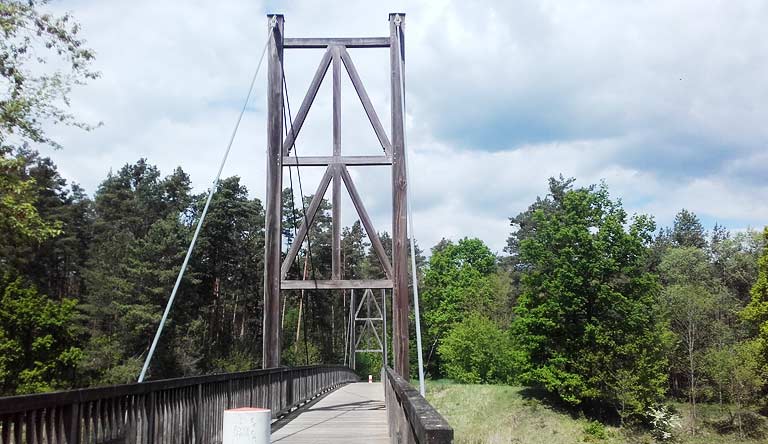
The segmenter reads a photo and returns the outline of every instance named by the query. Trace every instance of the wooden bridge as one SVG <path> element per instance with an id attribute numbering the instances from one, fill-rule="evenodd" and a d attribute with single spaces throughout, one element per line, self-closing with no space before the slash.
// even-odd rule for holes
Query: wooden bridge
<path id="1" fill-rule="evenodd" d="M 0 443 L 5 444 L 97 444 L 120 443 L 129 444 L 222 443 L 222 415 L 225 409 L 255 406 L 271 408 L 274 417 L 272 442 L 279 443 L 452 443 L 453 431 L 444 419 L 405 381 L 388 368 L 382 372 L 383 382 L 361 383 L 355 373 L 346 366 L 313 366 L 294 368 L 282 368 L 174 379 L 35 395 L 0 398 Z"/>
<path id="2" fill-rule="evenodd" d="M 221 443 L 224 410 L 246 407 L 270 408 L 272 415 L 273 443 L 451 443 L 454 434 L 450 426 L 401 375 L 409 375 L 409 299 L 407 254 L 407 178 L 404 125 L 403 38 L 404 14 L 389 14 L 390 37 L 360 38 L 283 38 L 283 16 L 269 15 L 268 62 L 267 186 L 265 236 L 265 277 L 263 327 L 263 370 L 181 378 L 43 394 L 0 398 L 0 444 L 110 444 Z M 348 366 L 314 366 L 286 368 L 280 366 L 281 338 L 279 310 L 282 290 L 349 291 Z M 341 271 L 341 185 L 346 188 L 387 278 L 378 280 L 344 280 Z M 286 275 L 305 240 L 311 257 L 308 235 L 321 200 L 332 182 L 333 200 L 332 272 L 329 280 L 289 280 Z M 346 166 L 390 165 L 392 172 L 392 256 L 387 255 Z M 289 250 L 283 259 L 281 187 L 283 167 L 318 166 L 327 168 Z M 342 156 L 340 133 L 340 94 L 342 69 L 346 70 L 384 152 L 375 156 Z M 346 48 L 389 48 L 392 95 L 392 130 L 388 138 Z M 333 66 L 333 153 L 329 156 L 298 157 L 295 141 L 326 73 Z M 287 89 L 283 68 L 283 48 L 320 48 L 326 51 L 294 120 L 284 94 Z M 379 383 L 360 383 L 354 370 L 356 353 L 381 353 L 383 365 Z M 379 346 L 358 348 L 357 321 L 365 322 L 359 333 L 372 332 Z M 391 291 L 391 331 L 387 328 L 387 291 Z M 162 322 L 149 353 L 150 358 L 162 329 Z M 167 316 L 173 300 L 172 295 L 163 318 Z M 392 339 L 391 367 L 388 338 Z M 357 305 L 354 290 L 362 295 Z M 291 126 L 285 125 L 286 109 Z M 141 377 L 150 363 L 147 358 Z"/>

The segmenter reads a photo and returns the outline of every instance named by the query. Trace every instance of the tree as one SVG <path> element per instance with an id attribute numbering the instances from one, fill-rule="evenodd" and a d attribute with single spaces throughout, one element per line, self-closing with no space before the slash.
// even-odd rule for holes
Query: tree
<path id="1" fill-rule="evenodd" d="M 86 357 L 84 371 L 89 379 L 113 383 L 130 381 L 136 377 L 142 361 L 158 323 L 191 236 L 192 216 L 185 213 L 191 200 L 189 193 L 189 177 L 179 168 L 165 178 L 161 178 L 159 170 L 141 159 L 134 164 L 127 164 L 115 174 L 111 172 L 99 188 L 94 198 L 95 217 L 85 279 L 88 291 L 81 309 L 87 314 L 87 328 L 92 334 L 85 349 Z M 162 359 L 174 357 L 173 353 L 163 353 L 161 348 L 157 375 L 168 369 L 168 375 L 178 375 L 174 364 Z M 190 270 L 183 283 L 182 292 L 192 283 L 194 271 Z M 170 342 L 162 342 L 160 347 L 167 347 Z"/>
<path id="2" fill-rule="evenodd" d="M 477 313 L 471 313 L 460 322 L 454 325 L 448 333 L 440 342 L 439 351 L 442 361 L 445 376 L 461 383 L 477 384 L 488 383 L 492 384 L 513 382 L 516 371 L 520 368 L 517 359 L 519 355 L 514 351 L 509 335 L 491 320 Z"/>
<path id="3" fill-rule="evenodd" d="M 715 276 L 728 290 L 742 306 L 747 304 L 750 299 L 750 292 L 752 285 L 756 282 L 758 274 L 758 260 L 765 243 L 760 232 L 750 229 L 743 232 L 732 234 L 720 226 L 715 226 L 709 248 L 709 252 Z"/>
<path id="4" fill-rule="evenodd" d="M 521 378 L 526 382 L 540 384 L 564 401 L 575 405 L 585 402 L 595 402 L 612 405 L 624 416 L 640 413 L 663 394 L 665 361 L 663 353 L 663 334 L 655 302 L 659 287 L 655 277 L 645 270 L 647 249 L 654 227 L 652 220 L 645 216 L 636 216 L 629 220 L 619 201 L 610 200 L 606 185 L 574 189 L 572 183 L 550 179 L 550 195 L 532 204 L 524 218 L 528 221 L 523 235 L 513 233 L 522 271 L 522 289 L 512 326 L 516 344 L 524 354 L 527 363 Z"/>
<path id="5" fill-rule="evenodd" d="M 67 181 L 58 172 L 55 164 L 48 158 L 40 157 L 37 152 L 25 149 L 20 151 L 19 159 L 23 160 L 25 173 L 34 183 L 34 206 L 37 214 L 44 225 L 58 227 L 56 235 L 42 239 L 34 239 L 14 236 L 9 233 L 0 250 L 0 262 L 4 262 L 18 274 L 23 276 L 41 292 L 56 300 L 64 298 L 79 298 L 84 290 L 82 275 L 86 259 L 92 221 L 92 203 L 77 184 L 67 185 Z"/>
<path id="6" fill-rule="evenodd" d="M 423 320 L 425 327 L 425 339 L 427 359 L 427 368 L 434 377 L 440 375 L 440 363 L 433 353 L 441 339 L 445 337 L 454 325 L 462 320 L 472 311 L 490 316 L 497 308 L 497 291 L 493 277 L 496 272 L 496 258 L 490 250 L 481 240 L 465 238 L 456 243 L 446 242 L 440 251 L 433 252 L 426 270 L 422 285 L 422 294 Z"/>
<path id="7" fill-rule="evenodd" d="M 261 311 L 263 286 L 262 273 L 263 267 L 264 211 L 260 201 L 248 199 L 248 192 L 245 186 L 241 185 L 239 177 L 231 177 L 222 180 L 214 197 L 196 248 L 193 270 L 199 282 L 178 308 L 178 313 L 175 317 L 180 327 L 196 319 L 204 326 L 203 336 L 195 339 L 199 341 L 199 347 L 189 351 L 194 356 L 199 357 L 196 368 L 205 372 L 227 368 L 238 362 L 242 370 L 255 368 L 260 361 L 259 342 L 261 335 L 260 319 L 252 314 Z M 195 204 L 192 226 L 196 224 L 204 203 L 202 195 Z M 181 338 L 186 335 L 183 327 L 174 334 Z"/>
<path id="8" fill-rule="evenodd" d="M 726 395 L 727 399 L 736 405 L 735 421 L 741 438 L 745 437 L 743 424 L 745 408 L 759 400 L 761 390 L 766 383 L 766 377 L 765 370 L 761 368 L 759 342 L 754 340 L 748 340 L 723 348 L 711 348 L 706 355 L 706 364 L 708 377 L 719 386 Z"/>
<path id="9" fill-rule="evenodd" d="M 36 205 L 39 189 L 34 178 L 30 177 L 27 158 L 21 154 L 13 158 L 6 158 L 3 154 L 0 159 L 0 272 L 6 273 L 16 268 L 18 255 L 14 251 L 20 247 L 36 244 L 60 234 L 60 223 L 54 221 L 46 221 L 40 214 Z"/>
<path id="10" fill-rule="evenodd" d="M 79 36 L 80 28 L 71 15 L 56 16 L 40 11 L 48 0 L 5 0 L 0 5 L 0 31 L 4 37 L 0 39 L 0 73 L 7 88 L 0 102 L 0 155 L 4 156 L 16 148 L 29 144 L 48 144 L 61 147 L 43 131 L 43 124 L 50 121 L 60 124 L 72 125 L 87 129 L 92 127 L 79 121 L 65 109 L 69 104 L 69 97 L 72 87 L 96 78 L 99 74 L 89 69 L 95 54 L 85 46 L 85 41 Z"/>
<path id="11" fill-rule="evenodd" d="M 70 387 L 75 379 L 74 371 L 83 355 L 77 344 L 77 333 L 74 323 L 76 300 L 66 299 L 56 302 L 37 292 L 36 288 L 25 284 L 20 277 L 9 281 L 7 277 L 0 280 L 2 291 L 0 302 L 0 392 L 5 394 L 41 392 Z"/>
<path id="12" fill-rule="evenodd" d="M 705 248 L 707 245 L 706 238 L 706 234 L 698 217 L 693 213 L 683 208 L 676 216 L 674 222 L 671 237 L 674 244 L 679 247 L 684 247 Z"/>
<path id="13" fill-rule="evenodd" d="M 702 360 L 709 341 L 714 330 L 713 325 L 716 298 L 707 288 L 695 285 L 682 285 L 678 284 L 664 289 L 663 300 L 670 323 L 670 327 L 677 337 L 677 345 L 681 350 L 676 353 L 684 355 L 685 366 L 687 373 L 689 400 L 691 407 L 692 421 L 691 425 L 692 433 L 696 432 L 696 403 L 700 386 L 700 376 L 703 365 Z M 681 365 L 680 360 L 673 360 L 673 364 Z"/>
<path id="14" fill-rule="evenodd" d="M 760 350 L 760 362 L 764 369 L 768 370 L 768 248 L 765 248 L 758 262 L 758 276 L 756 281 L 751 290 L 751 299 L 748 305 L 741 311 L 740 315 L 751 327 L 751 332 L 756 338 L 757 344 L 756 348 Z M 763 238 L 768 244 L 768 226 L 763 230 Z"/>
<path id="15" fill-rule="evenodd" d="M 44 123 L 51 122 L 58 124 L 72 125 L 87 129 L 92 127 L 76 120 L 65 108 L 69 106 L 69 95 L 73 86 L 83 84 L 87 80 L 96 78 L 98 74 L 89 68 L 94 56 L 79 36 L 80 27 L 68 13 L 59 17 L 39 11 L 48 0 L 6 0 L 0 4 L 0 72 L 6 89 L 0 98 L 0 234 L 1 245 L 6 245 L 15 235 L 26 240 L 41 241 L 59 234 L 59 224 L 44 221 L 37 212 L 35 196 L 36 182 L 26 171 L 25 148 L 34 144 L 46 144 L 59 148 L 59 144 L 50 138 L 43 129 Z"/>

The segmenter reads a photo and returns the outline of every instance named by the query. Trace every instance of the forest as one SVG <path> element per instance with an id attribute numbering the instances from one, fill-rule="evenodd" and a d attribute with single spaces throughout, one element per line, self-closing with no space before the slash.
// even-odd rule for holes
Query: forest
<path id="1" fill-rule="evenodd" d="M 668 398 L 688 402 L 695 418 L 697 403 L 719 404 L 731 409 L 733 428 L 765 421 L 757 411 L 765 407 L 768 325 L 768 232 L 749 230 L 732 233 L 717 225 L 707 232 L 695 214 L 681 209 L 671 227 L 656 228 L 651 216 L 627 214 L 604 183 L 577 188 L 574 179 L 550 178 L 548 192 L 510 220 L 510 234 L 504 254 L 495 254 L 479 239 L 443 240 L 430 249 L 429 259 L 418 253 L 427 377 L 476 384 L 520 384 L 543 387 L 565 405 L 634 425 Z M 143 158 L 108 174 L 92 197 L 60 176 L 51 160 L 26 149 L 5 158 L 4 183 L 25 184 L 23 196 L 31 205 L 26 220 L 2 217 L 2 303 L 0 307 L 0 382 L 4 395 L 133 382 L 138 375 L 206 196 L 190 192 L 190 179 L 180 167 L 166 176 Z M 250 196 L 236 176 L 220 183 L 149 375 L 154 379 L 256 368 L 260 366 L 264 210 L 260 201 Z M 286 291 L 282 307 L 284 365 L 344 362 L 347 298 L 328 291 Z M 310 233 L 311 254 L 305 247 L 291 273 L 293 278 L 328 278 L 331 249 L 330 206 L 326 201 Z M 359 221 L 343 229 L 343 271 L 346 278 L 380 278 L 382 273 Z M 302 208 L 284 191 L 284 236 L 290 244 Z M 358 363 L 360 374 L 375 373 L 381 358 L 363 356 Z M 388 234 L 381 234 L 386 251 L 392 248 Z"/>
<path id="2" fill-rule="evenodd" d="M 719 225 L 705 227 L 695 213 L 681 208 L 670 227 L 657 226 L 653 215 L 629 214 L 607 183 L 579 184 L 573 177 L 550 177 L 547 191 L 517 215 L 509 215 L 509 235 L 504 252 L 494 252 L 479 238 L 444 239 L 427 250 L 417 249 L 426 377 L 466 384 L 526 386 L 542 390 L 555 407 L 622 427 L 647 427 L 659 441 L 671 440 L 675 432 L 693 435 L 706 428 L 743 437 L 764 438 L 768 426 L 768 228 L 731 230 Z M 39 153 L 39 146 L 62 148 L 46 133 L 45 120 L 90 130 L 98 126 L 80 122 L 58 103 L 67 101 L 71 89 L 99 76 L 89 68 L 94 56 L 78 36 L 79 27 L 70 16 L 55 17 L 39 12 L 37 2 L 0 2 L 0 24 L 6 39 L 0 41 L 0 72 L 9 87 L 0 104 L 0 395 L 12 395 L 133 382 L 138 375 L 205 202 L 206 194 L 192 192 L 192 179 L 181 167 L 165 172 L 144 158 L 107 172 L 96 190 L 85 190 L 70 178 L 62 177 L 53 161 Z M 150 370 L 151 379 L 260 368 L 263 291 L 264 206 L 235 176 L 221 179 Z M 329 291 L 286 291 L 281 302 L 283 364 L 344 363 L 348 297 Z M 331 239 L 330 204 L 326 200 L 290 273 L 294 279 L 321 279 L 330 276 Z M 359 220 L 342 230 L 343 278 L 379 278 L 383 275 Z M 283 191 L 283 238 L 289 246 L 311 196 L 297 196 L 289 188 Z M 31 47 L 40 42 L 66 65 L 65 73 L 34 74 Z M 381 358 L 363 355 L 357 362 L 360 374 L 378 373 Z M 719 407 L 718 421 L 698 417 L 699 408 Z M 673 403 L 687 405 L 689 420 L 681 427 Z M 391 238 L 380 232 L 386 252 L 391 254 Z M 415 341 L 412 324 L 412 367 L 415 376 Z"/>

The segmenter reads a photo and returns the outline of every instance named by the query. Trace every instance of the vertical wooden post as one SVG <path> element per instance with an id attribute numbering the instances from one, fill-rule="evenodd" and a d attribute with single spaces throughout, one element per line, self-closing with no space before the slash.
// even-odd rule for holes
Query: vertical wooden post
<path id="1" fill-rule="evenodd" d="M 394 369 L 403 379 L 409 380 L 409 336 L 408 332 L 409 312 L 407 229 L 407 185 L 405 165 L 402 92 L 401 87 L 400 48 L 397 43 L 402 44 L 402 34 L 398 36 L 404 25 L 405 14 L 392 12 L 389 16 L 390 32 L 391 93 L 392 154 L 393 158 L 392 171 L 393 207 L 392 242 L 393 288 L 393 341 Z"/>
<path id="2" fill-rule="evenodd" d="M 350 307 L 350 340 L 349 344 L 350 348 L 350 368 L 354 371 L 356 367 L 356 324 L 355 315 L 356 305 L 355 300 L 354 289 L 349 290 L 351 294 Z"/>
<path id="3" fill-rule="evenodd" d="M 383 334 L 382 333 L 383 353 L 383 366 L 388 366 L 388 341 L 387 318 L 386 288 L 381 290 L 382 300 L 382 318 L 383 324 L 382 328 Z"/>
<path id="4" fill-rule="evenodd" d="M 81 416 L 80 405 L 75 402 L 63 408 L 63 416 L 64 434 L 66 438 L 66 442 L 70 444 L 80 444 L 82 436 L 81 429 Z M 9 422 L 4 425 L 9 425 Z"/>
<path id="5" fill-rule="evenodd" d="M 340 171 L 338 164 L 333 166 L 332 209 L 332 279 L 341 279 L 341 270 L 342 268 L 341 259 L 341 183 Z M 333 154 L 334 158 L 339 159 L 341 155 L 341 68 L 340 48 L 337 45 L 332 48 L 332 65 L 333 129 Z"/>
<path id="6" fill-rule="evenodd" d="M 267 133 L 267 174 L 266 197 L 265 250 L 265 270 L 263 320 L 263 368 L 279 367 L 280 363 L 280 318 L 279 314 L 280 304 L 281 228 L 281 210 L 283 123 L 283 86 L 282 82 L 283 68 L 283 29 L 284 19 L 282 15 L 268 15 L 268 26 L 271 31 L 268 52 L 268 80 L 267 103 L 268 112 Z"/>

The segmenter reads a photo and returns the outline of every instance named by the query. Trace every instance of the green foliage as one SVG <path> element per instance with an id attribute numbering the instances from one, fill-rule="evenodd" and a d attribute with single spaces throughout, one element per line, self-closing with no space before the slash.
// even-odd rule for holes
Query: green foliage
<path id="1" fill-rule="evenodd" d="M 512 235 L 517 240 L 509 243 L 519 245 L 520 264 L 524 268 L 522 292 L 513 325 L 516 342 L 527 358 L 527 367 L 522 376 L 528 382 L 542 385 L 568 403 L 577 404 L 589 400 L 611 403 L 622 416 L 643 412 L 644 407 L 661 398 L 665 381 L 663 335 L 655 304 L 659 286 L 654 276 L 645 271 L 645 252 L 655 225 L 649 217 L 638 216 L 629 221 L 619 202 L 610 200 L 605 186 L 573 189 L 569 182 L 563 189 L 553 179 L 550 196 L 531 207 L 526 230 Z"/>
<path id="2" fill-rule="evenodd" d="M 445 337 L 455 324 L 463 320 L 470 313 L 477 312 L 493 319 L 500 309 L 506 308 L 505 292 L 498 287 L 504 282 L 495 277 L 497 271 L 496 257 L 481 240 L 465 238 L 456 243 L 444 240 L 434 249 L 422 282 L 422 296 L 423 320 L 425 327 L 425 345 L 433 351 L 441 339 Z M 428 352 L 427 361 L 428 369 L 433 377 L 441 374 L 440 364 L 433 352 Z"/>
<path id="3" fill-rule="evenodd" d="M 0 152 L 0 235 L 1 245 L 8 246 L 26 241 L 40 242 L 60 233 L 60 224 L 47 222 L 41 216 L 36 206 L 37 200 L 37 185 L 35 179 L 29 176 L 27 169 L 27 163 L 24 156 L 6 157 L 6 153 Z"/>
<path id="4" fill-rule="evenodd" d="M 515 372 L 519 369 L 519 355 L 515 353 L 508 333 L 499 328 L 493 321 L 476 313 L 471 313 L 462 321 L 454 325 L 447 335 L 440 340 L 439 352 L 442 362 L 445 376 L 461 383 L 489 383 L 493 384 L 513 382 Z"/>
<path id="5" fill-rule="evenodd" d="M 298 342 L 294 342 L 290 347 L 284 348 L 283 353 L 281 358 L 285 365 L 290 366 L 298 366 L 322 364 L 322 357 L 319 348 L 313 343 L 309 341 L 305 342 L 301 337 Z"/>
<path id="6" fill-rule="evenodd" d="M 603 424 L 597 421 L 591 421 L 584 426 L 585 442 L 594 442 L 604 440 L 607 436 L 606 428 Z"/>
<path id="7" fill-rule="evenodd" d="M 71 383 L 75 369 L 82 357 L 82 352 L 77 346 L 77 338 L 72 322 L 74 317 L 77 301 L 69 299 L 56 302 L 38 293 L 34 287 L 24 284 L 21 278 L 10 279 L 6 276 L 0 282 L 2 297 L 0 301 L 0 389 L 4 394 L 42 392 L 64 387 Z"/>
<path id="8" fill-rule="evenodd" d="M 750 324 L 756 333 L 760 355 L 760 363 L 768 370 L 768 248 L 766 248 L 758 262 L 758 277 L 751 290 L 751 299 L 749 303 L 740 314 L 742 318 Z M 763 233 L 765 241 L 768 242 L 768 227 L 766 227 Z"/>
<path id="9" fill-rule="evenodd" d="M 698 217 L 693 213 L 683 208 L 675 217 L 671 235 L 674 245 L 678 247 L 689 247 L 702 249 L 706 247 L 707 243 L 705 238 L 706 234 L 704 229 Z"/>
<path id="10" fill-rule="evenodd" d="M 355 365 L 356 363 L 355 369 L 357 373 L 363 380 L 367 380 L 367 376 L 371 375 L 374 380 L 379 380 L 381 376 L 382 360 L 382 355 L 378 353 L 361 353 L 357 355 Z"/>
<path id="11" fill-rule="evenodd" d="M 74 85 L 80 85 L 91 79 L 97 78 L 98 74 L 89 68 L 94 58 L 94 52 L 85 46 L 85 42 L 79 35 L 80 27 L 69 14 L 57 16 L 40 11 L 48 0 L 4 0 L 0 5 L 0 75 L 4 79 L 5 90 L 0 100 L 0 155 L 4 155 L 13 149 L 32 144 L 49 144 L 55 147 L 60 146 L 44 133 L 44 122 L 72 125 L 87 129 L 91 127 L 78 121 L 67 110 L 71 90 Z"/>
<path id="12" fill-rule="evenodd" d="M 696 403 L 703 389 L 702 378 L 706 349 L 720 339 L 718 324 L 718 311 L 727 307 L 728 299 L 723 289 L 715 279 L 706 253 L 698 247 L 669 248 L 659 267 L 662 279 L 666 285 L 661 295 L 660 300 L 667 322 L 675 340 L 669 354 L 672 377 L 681 381 L 686 387 L 694 421 L 691 425 L 695 431 Z"/>

